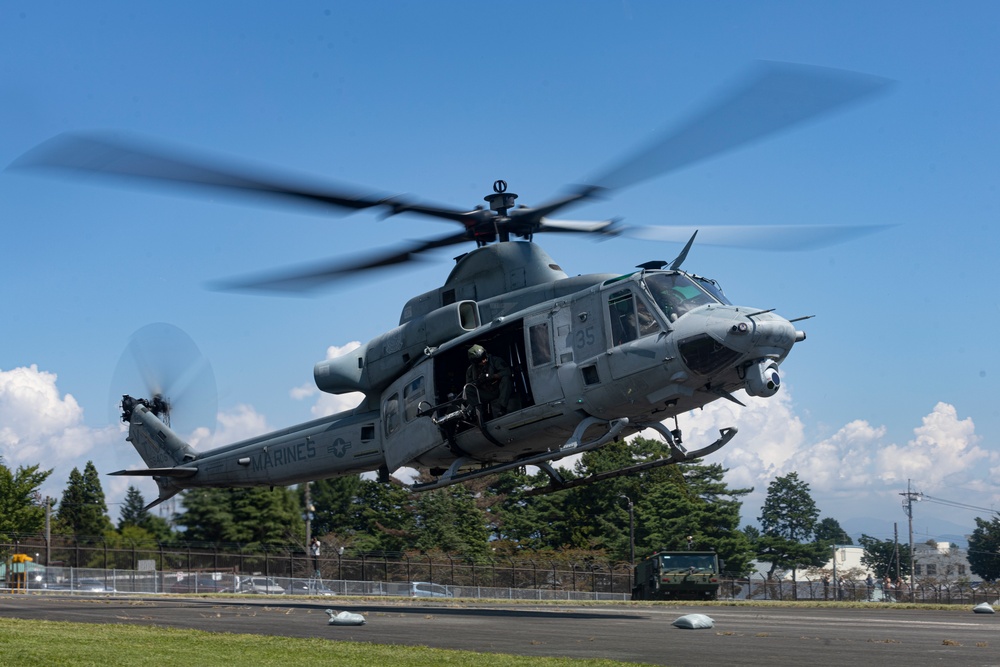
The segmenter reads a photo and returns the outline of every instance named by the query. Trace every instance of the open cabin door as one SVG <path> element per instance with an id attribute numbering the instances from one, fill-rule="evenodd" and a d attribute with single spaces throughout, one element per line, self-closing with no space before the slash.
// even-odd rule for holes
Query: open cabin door
<path id="1" fill-rule="evenodd" d="M 535 404 L 525 337 L 524 320 L 517 320 L 499 328 L 491 330 L 488 335 L 477 337 L 451 349 L 436 354 L 433 358 L 436 395 L 434 405 L 440 405 L 462 396 L 466 380 L 466 372 L 469 366 L 468 349 L 476 344 L 483 346 L 489 354 L 499 357 L 510 367 L 513 390 L 511 403 L 513 412 L 529 407 Z"/>

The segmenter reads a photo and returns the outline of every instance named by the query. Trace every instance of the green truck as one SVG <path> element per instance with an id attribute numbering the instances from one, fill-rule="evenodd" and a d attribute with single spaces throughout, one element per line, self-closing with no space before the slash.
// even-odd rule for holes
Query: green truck
<path id="1" fill-rule="evenodd" d="M 639 563 L 635 568 L 634 587 L 632 593 L 632 600 L 662 600 L 677 599 L 700 600 L 716 600 L 720 584 L 720 575 L 722 565 L 714 551 L 659 551 Z"/>

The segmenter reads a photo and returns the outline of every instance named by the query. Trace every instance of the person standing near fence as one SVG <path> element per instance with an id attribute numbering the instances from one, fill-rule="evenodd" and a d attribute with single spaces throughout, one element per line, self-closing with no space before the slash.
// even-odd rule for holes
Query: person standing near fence
<path id="1" fill-rule="evenodd" d="M 310 546 L 314 571 L 314 576 L 321 579 L 321 575 L 319 565 L 319 559 L 321 551 L 321 545 L 319 541 L 316 537 L 313 537 Z"/>

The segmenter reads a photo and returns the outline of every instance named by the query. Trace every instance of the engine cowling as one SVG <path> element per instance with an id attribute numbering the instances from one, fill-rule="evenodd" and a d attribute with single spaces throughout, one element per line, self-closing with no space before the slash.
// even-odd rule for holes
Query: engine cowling
<path id="1" fill-rule="evenodd" d="M 318 388 L 326 393 L 340 394 L 358 391 L 366 393 L 379 392 L 395 379 L 429 347 L 438 346 L 456 337 L 474 330 L 479 326 L 478 307 L 475 301 L 458 301 L 415 318 L 375 338 L 355 350 L 341 356 L 319 362 L 314 367 L 314 378 Z"/>

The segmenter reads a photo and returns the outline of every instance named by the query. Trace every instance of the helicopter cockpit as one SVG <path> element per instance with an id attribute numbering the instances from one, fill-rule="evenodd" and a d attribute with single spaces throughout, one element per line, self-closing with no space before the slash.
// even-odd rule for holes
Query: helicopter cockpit
<path id="1" fill-rule="evenodd" d="M 690 311 L 700 306 L 710 304 L 721 304 L 731 305 L 715 281 L 679 272 L 652 272 L 644 274 L 644 280 L 656 304 L 671 323 Z"/>

